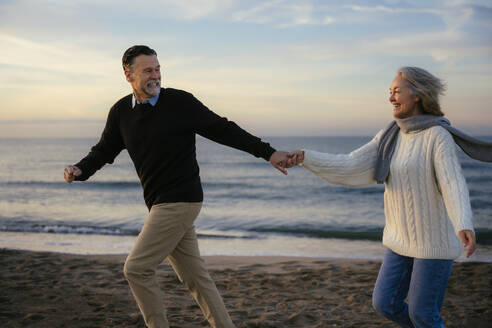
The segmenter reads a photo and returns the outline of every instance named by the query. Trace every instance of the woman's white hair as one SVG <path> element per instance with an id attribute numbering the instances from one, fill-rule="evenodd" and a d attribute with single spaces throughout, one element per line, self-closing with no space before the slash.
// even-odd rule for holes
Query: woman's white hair
<path id="1" fill-rule="evenodd" d="M 421 68 L 415 67 L 402 67 L 398 69 L 398 74 L 404 79 L 409 82 L 410 87 L 413 92 L 413 94 L 420 98 L 420 101 L 423 111 L 428 114 L 439 116 L 445 116 L 441 109 L 439 101 L 439 96 L 444 94 L 446 87 L 444 82 L 427 71 Z"/>

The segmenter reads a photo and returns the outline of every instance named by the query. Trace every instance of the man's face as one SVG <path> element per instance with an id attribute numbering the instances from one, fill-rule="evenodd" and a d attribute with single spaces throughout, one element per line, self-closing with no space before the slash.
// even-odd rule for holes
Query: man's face
<path id="1" fill-rule="evenodd" d="M 135 58 L 130 70 L 125 70 L 125 75 L 127 80 L 131 85 L 135 95 L 139 101 L 144 101 L 144 100 L 158 95 L 160 91 L 161 82 L 160 65 L 156 55 L 140 55 Z"/>

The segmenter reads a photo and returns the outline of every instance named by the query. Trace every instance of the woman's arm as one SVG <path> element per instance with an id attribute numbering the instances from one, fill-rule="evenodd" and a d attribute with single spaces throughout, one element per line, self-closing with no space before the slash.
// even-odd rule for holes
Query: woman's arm
<path id="1" fill-rule="evenodd" d="M 475 248 L 475 238 L 472 220 L 472 212 L 469 197 L 469 193 L 456 152 L 456 145 L 450 134 L 443 128 L 435 128 L 436 134 L 436 140 L 433 160 L 437 183 L 438 183 L 448 215 L 452 223 L 456 234 L 460 239 L 464 246 L 468 246 L 467 256 L 471 255 Z"/>
<path id="2" fill-rule="evenodd" d="M 325 153 L 309 150 L 303 150 L 303 159 L 301 165 L 320 178 L 330 183 L 352 187 L 356 187 L 369 185 L 375 182 L 374 177 L 374 172 L 376 161 L 379 138 L 379 134 L 368 143 L 358 149 L 353 151 L 349 154 L 333 154 Z"/>

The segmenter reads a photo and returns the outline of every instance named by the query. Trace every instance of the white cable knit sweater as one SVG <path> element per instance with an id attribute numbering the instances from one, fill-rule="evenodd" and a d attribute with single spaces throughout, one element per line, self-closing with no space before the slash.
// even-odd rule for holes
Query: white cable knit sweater
<path id="1" fill-rule="evenodd" d="M 383 244 L 400 255 L 418 258 L 439 259 L 454 259 L 460 256 L 463 248 L 457 236 L 459 231 L 467 229 L 473 231 L 472 216 L 468 190 L 456 153 L 456 146 L 452 137 L 444 128 L 436 126 L 428 129 L 410 133 L 399 132 L 397 144 L 390 166 L 390 174 L 385 184 L 384 207 L 386 222 L 383 235 Z M 303 166 L 319 177 L 334 184 L 356 187 L 375 183 L 374 174 L 378 144 L 382 130 L 370 142 L 349 154 L 341 154 L 337 155 L 305 150 Z"/>

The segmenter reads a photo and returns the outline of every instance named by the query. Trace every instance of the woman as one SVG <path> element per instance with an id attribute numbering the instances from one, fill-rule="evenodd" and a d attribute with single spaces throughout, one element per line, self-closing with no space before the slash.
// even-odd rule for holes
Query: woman
<path id="1" fill-rule="evenodd" d="M 393 106 L 393 115 L 396 120 L 378 134 L 367 144 L 347 155 L 335 155 L 306 150 L 297 150 L 291 153 L 290 166 L 300 164 L 319 177 L 331 183 L 355 187 L 376 183 L 385 183 L 384 203 L 386 222 L 383 235 L 383 243 L 387 249 L 375 286 L 373 296 L 373 306 L 379 313 L 403 327 L 443 327 L 440 312 L 453 261 L 462 253 L 463 247 L 467 247 L 465 256 L 469 257 L 475 250 L 475 239 L 468 191 L 457 156 L 454 138 L 467 154 L 477 159 L 492 161 L 492 146 L 469 137 L 452 128 L 440 108 L 438 96 L 444 92 L 444 85 L 440 80 L 423 69 L 412 67 L 404 67 L 399 69 L 391 84 L 389 101 Z"/>

